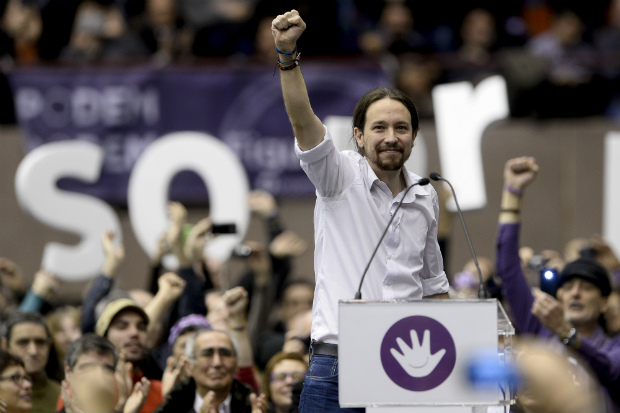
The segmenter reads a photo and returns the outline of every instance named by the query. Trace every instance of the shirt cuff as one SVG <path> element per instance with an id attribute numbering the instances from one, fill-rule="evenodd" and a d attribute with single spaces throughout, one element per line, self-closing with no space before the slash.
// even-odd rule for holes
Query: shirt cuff
<path id="1" fill-rule="evenodd" d="M 433 277 L 428 279 L 422 279 L 422 283 L 423 297 L 439 294 L 445 293 L 449 292 L 449 285 L 447 277 L 444 271 L 442 274 Z"/>
<path id="2" fill-rule="evenodd" d="M 311 149 L 306 151 L 302 151 L 299 146 L 296 138 L 295 141 L 295 153 L 298 158 L 302 161 L 309 164 L 317 161 L 325 157 L 334 147 L 333 141 L 331 136 L 325 127 L 325 135 L 322 141 L 315 147 Z"/>

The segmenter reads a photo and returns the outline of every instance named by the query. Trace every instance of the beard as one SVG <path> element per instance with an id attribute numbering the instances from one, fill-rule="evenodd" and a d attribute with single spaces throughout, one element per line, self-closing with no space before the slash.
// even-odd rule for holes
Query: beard
<path id="1" fill-rule="evenodd" d="M 397 171 L 401 169 L 411 154 L 411 151 L 406 154 L 403 147 L 399 145 L 392 147 L 385 147 L 377 148 L 372 151 L 366 151 L 369 160 L 377 166 L 381 171 Z M 389 150 L 393 150 L 397 151 L 396 153 L 384 154 L 383 153 Z"/>

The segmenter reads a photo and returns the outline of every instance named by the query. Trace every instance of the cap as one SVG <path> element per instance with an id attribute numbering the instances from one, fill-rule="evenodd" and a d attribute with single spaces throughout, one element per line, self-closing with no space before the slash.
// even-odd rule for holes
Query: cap
<path id="1" fill-rule="evenodd" d="M 169 345 L 172 347 L 178 337 L 186 328 L 191 327 L 203 328 L 210 329 L 211 325 L 206 319 L 204 315 L 198 314 L 190 314 L 180 319 L 174 324 L 170 330 L 170 333 L 168 341 Z"/>
<path id="2" fill-rule="evenodd" d="M 148 324 L 149 319 L 143 308 L 139 306 L 136 302 L 128 298 L 122 298 L 120 299 L 114 300 L 107 304 L 96 323 L 95 330 L 96 334 L 104 337 L 114 318 L 122 311 L 129 309 L 139 313 Z"/>
<path id="3" fill-rule="evenodd" d="M 600 289 L 602 296 L 607 297 L 611 292 L 611 284 L 607 270 L 595 260 L 587 258 L 578 258 L 580 259 L 567 263 L 560 275 L 559 286 L 574 278 L 579 278 L 590 282 L 595 285 Z"/>

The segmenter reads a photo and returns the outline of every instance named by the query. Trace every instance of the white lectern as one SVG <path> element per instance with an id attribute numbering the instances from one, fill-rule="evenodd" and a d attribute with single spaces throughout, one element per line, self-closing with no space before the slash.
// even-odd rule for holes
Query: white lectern
<path id="1" fill-rule="evenodd" d="M 474 300 L 451 300 L 339 301 L 339 399 L 341 407 L 366 407 L 368 412 L 418 411 L 415 406 L 424 407 L 419 411 L 442 412 L 476 412 L 487 411 L 486 406 L 505 406 L 514 402 L 514 391 L 509 382 L 495 373 L 512 363 L 512 337 L 515 331 L 501 305 L 496 299 Z M 483 385 L 472 385 L 472 379 L 482 378 Z"/>

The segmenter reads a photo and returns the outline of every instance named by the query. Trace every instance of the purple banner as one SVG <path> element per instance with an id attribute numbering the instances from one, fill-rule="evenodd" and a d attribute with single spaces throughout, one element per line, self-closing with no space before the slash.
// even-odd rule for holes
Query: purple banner
<path id="1" fill-rule="evenodd" d="M 142 68 L 94 69 L 80 70 L 76 68 L 33 68 L 16 70 L 10 76 L 19 124 L 23 129 L 28 151 L 48 142 L 63 140 L 86 140 L 100 145 L 106 152 L 100 180 L 94 185 L 86 185 L 71 179 L 64 179 L 58 184 L 61 188 L 84 192 L 118 205 L 126 205 L 127 183 L 134 163 L 146 147 L 160 136 L 177 131 L 197 131 L 209 133 L 225 142 L 240 158 L 247 171 L 252 187 L 268 190 L 278 197 L 312 196 L 315 190 L 300 167 L 293 150 L 293 133 L 284 108 L 278 75 L 266 68 L 237 70 L 229 67 L 206 66 L 189 68 L 174 67 L 163 69 Z M 379 68 L 356 65 L 327 65 L 305 62 L 303 70 L 314 112 L 323 120 L 330 116 L 351 116 L 356 101 L 367 91 L 375 87 L 390 84 L 385 75 Z M 170 197 L 187 203 L 203 203 L 207 195 L 204 184 L 197 176 L 189 172 L 180 174 L 172 181 Z"/>

